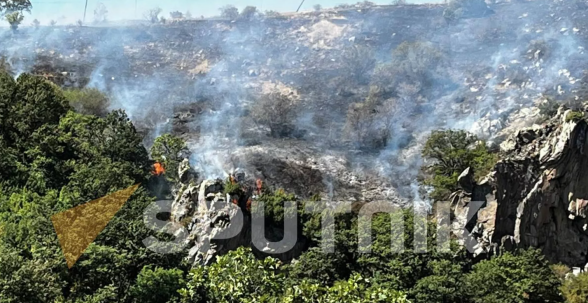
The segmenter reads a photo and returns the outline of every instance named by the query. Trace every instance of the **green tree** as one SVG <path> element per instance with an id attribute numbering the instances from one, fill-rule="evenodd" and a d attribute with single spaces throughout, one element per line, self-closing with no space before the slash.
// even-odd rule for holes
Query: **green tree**
<path id="1" fill-rule="evenodd" d="M 441 303 L 462 302 L 467 298 L 467 290 L 463 287 L 464 279 L 464 269 L 460 264 L 451 260 L 434 260 L 427 264 L 431 274 L 420 279 L 410 291 L 411 297 L 414 297 L 416 302 L 430 303 L 437 302 Z"/>
<path id="2" fill-rule="evenodd" d="M 78 112 L 83 114 L 100 116 L 101 117 L 105 116 L 108 112 L 108 108 L 110 103 L 108 96 L 103 93 L 99 90 L 94 88 L 86 88 L 82 89 L 72 89 L 63 91 L 64 96 L 68 101 L 71 106 Z"/>
<path id="3" fill-rule="evenodd" d="M 3 17 L 5 17 L 8 23 L 9 23 L 12 30 L 15 31 L 17 30 L 19 25 L 21 24 L 24 19 L 24 15 L 19 11 L 16 11 L 8 13 Z"/>
<path id="4" fill-rule="evenodd" d="M 170 134 L 165 134 L 157 138 L 156 138 L 150 150 L 151 156 L 154 160 L 163 164 L 166 170 L 166 176 L 167 176 L 173 179 L 178 177 L 178 170 L 180 162 L 183 160 L 183 153 L 187 152 L 187 146 L 183 139 Z"/>
<path id="5" fill-rule="evenodd" d="M 18 250 L 4 246 L 0 242 L 0 302 L 5 303 L 38 302 L 52 302 L 56 301 L 62 297 L 61 290 L 65 283 L 60 278 L 59 274 L 52 270 L 50 263 L 42 258 L 26 258 L 21 256 Z"/>
<path id="6" fill-rule="evenodd" d="M 279 272 L 280 262 L 276 259 L 268 257 L 262 260 L 256 259 L 250 249 L 240 248 L 223 256 L 218 256 L 215 263 L 206 267 L 197 267 L 190 272 L 187 283 L 187 287 L 180 291 L 184 302 L 252 302 L 277 302 L 283 292 L 284 278 L 283 274 Z"/>
<path id="7" fill-rule="evenodd" d="M 562 283 L 550 268 L 548 262 L 539 250 L 532 249 L 515 253 L 507 253 L 479 263 L 474 266 L 472 271 L 466 275 L 465 282 L 466 291 L 470 295 L 472 302 L 479 303 L 494 302 L 498 303 L 527 302 L 563 302 L 558 290 Z"/>
<path id="8" fill-rule="evenodd" d="M 183 278 L 183 271 L 179 269 L 170 269 L 168 270 L 158 267 L 154 269 L 150 266 L 145 266 L 138 275 L 135 285 L 131 289 L 133 300 L 137 302 L 146 303 L 169 302 L 170 300 L 179 298 L 179 294 L 178 290 L 185 286 L 185 282 Z"/>
<path id="9" fill-rule="evenodd" d="M 457 190 L 457 178 L 465 169 L 469 167 L 473 169 L 477 177 L 483 176 L 489 172 L 497 161 L 496 155 L 491 153 L 486 146 L 485 142 L 481 141 L 474 135 L 462 130 L 439 130 L 432 132 L 426 142 L 422 152 L 423 157 L 433 162 L 425 167 L 424 170 L 428 175 L 424 181 L 425 184 L 433 187 L 433 191 L 430 196 L 436 200 L 441 200 L 447 198 L 451 192 Z"/>

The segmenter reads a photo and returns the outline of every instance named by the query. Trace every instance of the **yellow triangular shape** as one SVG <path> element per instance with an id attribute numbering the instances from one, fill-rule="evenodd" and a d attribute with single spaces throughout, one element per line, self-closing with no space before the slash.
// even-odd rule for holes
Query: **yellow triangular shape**
<path id="1" fill-rule="evenodd" d="M 62 251 L 65 257 L 68 267 L 71 268 L 86 249 L 95 239 L 136 190 L 140 184 L 137 184 L 128 188 L 78 206 L 56 214 L 50 217 L 58 237 Z"/>

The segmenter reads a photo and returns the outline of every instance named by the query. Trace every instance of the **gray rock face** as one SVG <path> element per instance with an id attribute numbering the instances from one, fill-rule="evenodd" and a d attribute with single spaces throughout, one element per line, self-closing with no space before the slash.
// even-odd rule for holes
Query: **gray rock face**
<path id="1" fill-rule="evenodd" d="M 509 147 L 506 157 L 496 165 L 495 170 L 487 178 L 485 182 L 473 185 L 471 192 L 464 190 L 452 194 L 453 212 L 458 221 L 464 221 L 471 201 L 484 201 L 483 207 L 477 211 L 469 229 L 472 233 L 472 241 L 477 241 L 475 254 L 491 252 L 501 249 L 508 250 L 518 247 L 536 247 L 541 249 L 548 259 L 554 262 L 561 262 L 570 266 L 583 266 L 587 263 L 588 239 L 586 214 L 588 207 L 588 156 L 585 151 L 588 126 L 585 121 L 573 122 L 565 119 L 567 112 L 561 113 L 540 128 L 522 130 L 509 139 Z"/>
<path id="2" fill-rule="evenodd" d="M 243 190 L 243 194 L 233 195 L 224 194 L 224 183 L 221 179 L 205 180 L 199 183 L 193 178 L 182 178 L 182 171 L 189 171 L 184 164 L 180 166 L 180 181 L 174 194 L 171 217 L 173 221 L 182 224 L 189 235 L 185 241 L 189 249 L 187 260 L 195 265 L 208 265 L 215 261 L 215 257 L 224 254 L 241 246 L 251 246 L 256 254 L 262 255 L 270 255 L 285 260 L 290 260 L 300 255 L 306 246 L 304 239 L 299 239 L 293 249 L 277 254 L 274 249 L 272 243 L 252 243 L 252 224 L 247 201 L 256 199 L 251 190 Z M 264 232 L 268 242 L 278 242 L 284 238 L 285 231 L 279 227 L 267 225 Z M 235 182 L 246 182 L 241 174 L 234 178 Z"/>

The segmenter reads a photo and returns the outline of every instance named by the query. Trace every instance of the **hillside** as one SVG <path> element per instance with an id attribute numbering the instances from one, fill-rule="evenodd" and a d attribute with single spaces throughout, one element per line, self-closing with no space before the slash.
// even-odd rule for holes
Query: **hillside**
<path id="1" fill-rule="evenodd" d="M 587 274 L 580 274 L 587 264 L 585 152 L 588 72 L 588 4 L 578 0 L 491 1 L 460 0 L 441 5 L 358 5 L 303 13 L 238 15 L 234 18 L 184 19 L 111 25 L 17 27 L 0 30 L 0 83 L 0 253 L 9 257 L 0 258 L 0 302 L 51 302 L 559 302 L 588 300 Z M 62 242 L 55 234 L 51 217 L 138 183 L 140 188 L 71 266 Z"/>

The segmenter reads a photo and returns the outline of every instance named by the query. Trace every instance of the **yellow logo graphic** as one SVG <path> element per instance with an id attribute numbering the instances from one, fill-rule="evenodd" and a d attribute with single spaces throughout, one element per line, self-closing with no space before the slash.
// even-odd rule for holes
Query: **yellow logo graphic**
<path id="1" fill-rule="evenodd" d="M 59 213 L 52 216 L 51 220 L 58 237 L 62 251 L 65 257 L 68 267 L 71 268 L 87 248 L 95 239 L 136 190 L 140 184 L 137 184 L 128 188 L 78 206 Z"/>

